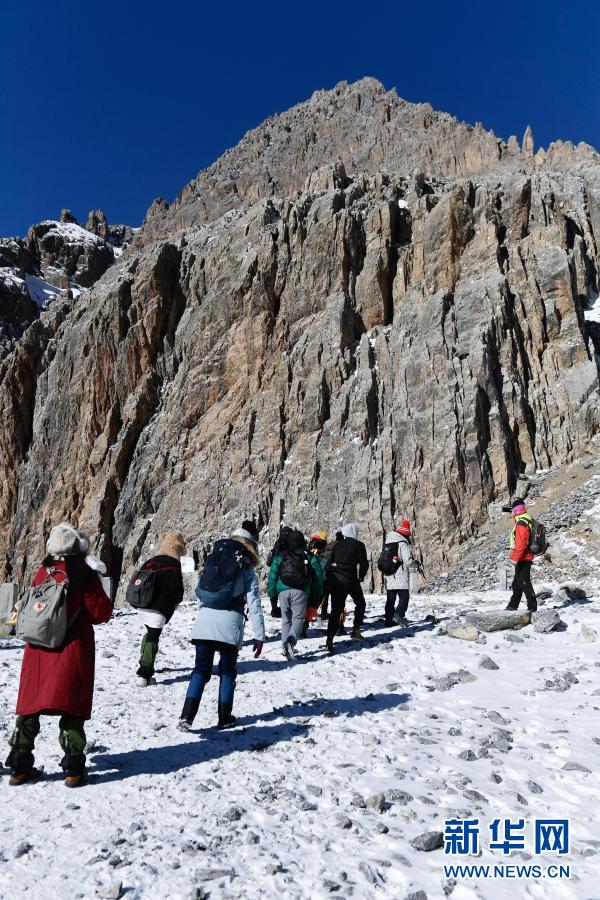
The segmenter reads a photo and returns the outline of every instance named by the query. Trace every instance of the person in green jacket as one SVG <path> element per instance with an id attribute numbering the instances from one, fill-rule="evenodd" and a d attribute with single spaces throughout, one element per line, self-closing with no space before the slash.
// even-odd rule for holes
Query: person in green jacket
<path id="1" fill-rule="evenodd" d="M 305 537 L 298 530 L 289 535 L 286 548 L 273 559 L 268 576 L 268 593 L 272 602 L 278 600 L 282 621 L 281 643 L 283 655 L 292 663 L 296 657 L 295 648 L 302 634 L 309 597 L 317 595 L 321 597 L 323 589 L 323 572 L 318 558 L 308 553 Z"/>

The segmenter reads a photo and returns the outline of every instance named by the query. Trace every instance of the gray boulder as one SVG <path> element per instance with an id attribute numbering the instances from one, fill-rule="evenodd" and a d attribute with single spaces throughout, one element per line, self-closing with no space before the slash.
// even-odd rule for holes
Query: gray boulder
<path id="1" fill-rule="evenodd" d="M 410 841 L 412 847 L 420 851 L 430 852 L 442 847 L 444 843 L 444 837 L 443 832 L 437 831 L 431 831 L 419 835 Z"/>
<path id="2" fill-rule="evenodd" d="M 563 624 L 559 614 L 556 610 L 546 610 L 532 613 L 531 620 L 535 632 L 540 633 L 549 633 L 555 630 L 559 625 Z"/>
<path id="3" fill-rule="evenodd" d="M 456 620 L 457 621 L 452 621 L 446 625 L 446 632 L 447 636 L 468 641 L 476 641 L 479 635 L 478 629 L 473 625 Z"/>
<path id="4" fill-rule="evenodd" d="M 522 628 L 529 624 L 530 619 L 530 615 L 527 611 L 495 610 L 488 611 L 469 613 L 465 617 L 468 623 L 485 632 L 493 632 L 503 630 L 514 630 Z"/>

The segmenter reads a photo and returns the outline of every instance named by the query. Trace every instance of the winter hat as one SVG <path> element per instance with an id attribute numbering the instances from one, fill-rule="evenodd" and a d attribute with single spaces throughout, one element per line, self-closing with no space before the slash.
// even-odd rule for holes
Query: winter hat
<path id="1" fill-rule="evenodd" d="M 232 532 L 231 539 L 236 541 L 243 545 L 247 552 L 247 554 L 253 567 L 257 566 L 259 559 L 258 554 L 257 543 L 250 532 L 243 528 L 238 528 Z"/>
<path id="2" fill-rule="evenodd" d="M 300 531 L 294 530 L 289 536 L 287 545 L 289 550 L 293 551 L 298 550 L 302 550 L 306 548 L 306 541 L 304 535 Z"/>
<path id="3" fill-rule="evenodd" d="M 163 555 L 172 557 L 178 560 L 185 554 L 186 547 L 183 535 L 178 531 L 163 534 L 158 550 L 156 555 Z"/>
<path id="4" fill-rule="evenodd" d="M 347 538 L 358 539 L 358 526 L 354 523 L 350 523 L 342 527 L 342 535 Z"/>
<path id="5" fill-rule="evenodd" d="M 86 555 L 90 547 L 90 542 L 88 537 L 73 526 L 66 522 L 62 522 L 51 530 L 50 535 L 46 544 L 46 552 L 49 556 L 58 557 L 72 555 Z"/>
<path id="6" fill-rule="evenodd" d="M 517 498 L 512 502 L 511 511 L 513 517 L 527 512 L 526 507 L 524 500 L 521 498 Z"/>
<path id="7" fill-rule="evenodd" d="M 320 530 L 315 533 L 311 536 L 311 540 L 321 540 L 327 543 L 328 537 L 328 532 L 324 530 Z"/>
<path id="8" fill-rule="evenodd" d="M 243 520 L 241 528 L 246 531 L 251 535 L 254 540 L 258 541 L 259 534 L 257 526 L 254 520 Z"/>
<path id="9" fill-rule="evenodd" d="M 404 519 L 401 525 L 396 530 L 397 533 L 406 537 L 411 537 L 411 531 L 410 520 Z"/>

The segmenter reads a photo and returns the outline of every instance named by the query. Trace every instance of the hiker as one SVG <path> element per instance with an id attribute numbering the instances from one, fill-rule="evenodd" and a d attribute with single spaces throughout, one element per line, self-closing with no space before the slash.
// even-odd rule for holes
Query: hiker
<path id="1" fill-rule="evenodd" d="M 271 566 L 275 557 L 279 555 L 286 547 L 289 535 L 295 530 L 288 526 L 282 526 L 274 545 L 266 560 L 267 566 Z M 271 601 L 271 616 L 275 618 L 281 618 L 281 612 L 277 604 L 277 594 L 270 597 Z"/>
<path id="2" fill-rule="evenodd" d="M 509 510 L 514 522 L 510 538 L 510 559 L 516 567 L 512 584 L 512 593 L 507 610 L 517 610 L 524 592 L 526 598 L 528 611 L 533 612 L 537 611 L 537 601 L 534 589 L 531 582 L 531 567 L 535 554 L 529 548 L 533 519 L 527 511 L 524 499 L 516 498 L 508 508 L 504 507 L 505 511 Z"/>
<path id="3" fill-rule="evenodd" d="M 331 611 L 328 622 L 326 646 L 327 653 L 333 653 L 333 639 L 339 627 L 344 610 L 346 598 L 349 595 L 355 604 L 353 629 L 351 635 L 353 639 L 362 640 L 360 628 L 363 622 L 366 606 L 361 584 L 368 570 L 369 565 L 365 546 L 358 538 L 357 524 L 351 523 L 344 526 L 341 532 L 337 534 L 327 572 L 327 584 L 331 598 Z"/>
<path id="4" fill-rule="evenodd" d="M 205 686 L 211 678 L 214 656 L 219 653 L 218 729 L 234 727 L 237 718 L 232 713 L 239 651 L 243 645 L 246 603 L 254 634 L 254 658 L 260 657 L 265 639 L 265 629 L 256 567 L 259 559 L 257 543 L 252 533 L 242 527 L 232 533 L 231 538 L 217 541 L 208 556 L 196 590 L 200 603 L 196 620 L 190 638 L 196 649 L 196 658 L 178 726 L 181 731 L 189 731 L 197 713 Z"/>
<path id="5" fill-rule="evenodd" d="M 272 561 L 268 578 L 268 592 L 272 603 L 275 596 L 278 600 L 282 621 L 281 642 L 283 655 L 292 663 L 296 657 L 296 646 L 302 634 L 309 600 L 321 596 L 323 588 L 323 571 L 317 558 L 308 552 L 306 541 L 301 532 L 294 530 L 288 535 L 286 545 Z"/>
<path id="6" fill-rule="evenodd" d="M 163 535 L 156 554 L 147 560 L 133 577 L 128 590 L 128 601 L 137 608 L 138 618 L 145 628 L 146 632 L 142 639 L 137 675 L 137 686 L 144 687 L 155 684 L 155 661 L 158 653 L 160 637 L 165 626 L 171 619 L 177 607 L 182 602 L 184 591 L 181 567 L 181 558 L 185 553 L 186 548 L 183 536 L 180 532 L 170 532 Z M 150 573 L 151 582 L 149 606 L 142 608 L 137 605 L 130 592 L 142 573 Z"/>
<path id="7" fill-rule="evenodd" d="M 84 722 L 91 717 L 94 682 L 95 648 L 93 625 L 108 622 L 112 614 L 112 604 L 104 590 L 99 576 L 107 572 L 102 562 L 89 554 L 89 538 L 65 521 L 53 528 L 46 544 L 46 556 L 32 581 L 32 587 L 66 584 L 66 631 L 63 642 L 51 649 L 27 642 L 24 650 L 17 703 L 15 728 L 9 742 L 11 749 L 5 764 L 13 771 L 8 782 L 12 785 L 20 785 L 37 780 L 43 772 L 34 767 L 34 743 L 40 729 L 40 715 L 59 716 L 59 742 L 64 754 L 60 764 L 65 774 L 65 785 L 73 789 L 87 782 Z M 52 638 L 50 626 L 45 636 L 46 643 Z M 27 599 L 27 593 L 22 599 L 22 611 Z M 34 604 L 35 608 L 42 605 L 41 601 Z M 22 626 L 19 619 L 16 631 Z M 50 606 L 52 601 L 46 593 Z"/>
<path id="8" fill-rule="evenodd" d="M 309 553 L 313 555 L 318 561 L 322 572 L 324 576 L 331 554 L 333 544 L 328 544 L 328 533 L 324 530 L 320 530 L 311 536 L 308 545 Z M 307 606 L 305 621 L 302 634 L 302 637 L 306 637 L 310 623 L 314 621 L 321 609 L 321 618 L 327 618 L 327 611 L 323 616 L 322 609 L 327 606 L 328 596 L 323 585 L 323 589 L 320 594 L 314 596 Z"/>
<path id="9" fill-rule="evenodd" d="M 379 563 L 379 569 L 384 574 L 386 587 L 385 627 L 391 627 L 395 625 L 407 626 L 406 614 L 409 601 L 409 585 L 410 573 L 416 570 L 416 564 L 412 556 L 411 543 L 411 528 L 409 520 L 404 519 L 400 527 L 394 531 L 386 533 L 385 544 Z"/>

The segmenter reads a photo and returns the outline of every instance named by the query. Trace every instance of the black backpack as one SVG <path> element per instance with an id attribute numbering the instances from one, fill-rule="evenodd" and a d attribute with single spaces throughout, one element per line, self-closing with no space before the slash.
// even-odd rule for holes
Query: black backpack
<path id="1" fill-rule="evenodd" d="M 153 609 L 158 583 L 158 577 L 159 573 L 169 571 L 175 571 L 181 567 L 177 566 L 160 566 L 153 562 L 149 561 L 133 574 L 126 591 L 126 600 L 134 609 Z"/>
<path id="2" fill-rule="evenodd" d="M 266 561 L 267 566 L 271 565 L 276 556 L 281 555 L 284 551 L 286 549 L 289 536 L 294 530 L 288 526 L 283 526 L 280 531 L 280 533 Z"/>
<path id="3" fill-rule="evenodd" d="M 383 574 L 387 576 L 393 576 L 403 564 L 398 543 L 385 544 L 378 560 L 378 570 Z"/>
<path id="4" fill-rule="evenodd" d="M 530 523 L 530 535 L 528 545 L 529 551 L 536 555 L 540 555 L 546 552 L 548 544 L 545 526 L 540 522 L 534 519 L 532 519 Z"/>
<path id="5" fill-rule="evenodd" d="M 279 571 L 279 580 L 289 588 L 302 589 L 311 581 L 311 564 L 306 550 L 300 549 L 293 551 L 285 550 L 282 555 L 282 560 Z"/>
<path id="6" fill-rule="evenodd" d="M 216 541 L 206 559 L 203 570 L 199 578 L 196 593 L 204 606 L 221 609 L 229 609 L 234 598 L 233 593 L 235 585 L 244 565 L 245 558 L 243 545 L 239 542 L 232 539 L 223 539 Z"/>

